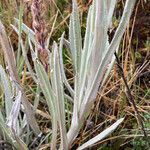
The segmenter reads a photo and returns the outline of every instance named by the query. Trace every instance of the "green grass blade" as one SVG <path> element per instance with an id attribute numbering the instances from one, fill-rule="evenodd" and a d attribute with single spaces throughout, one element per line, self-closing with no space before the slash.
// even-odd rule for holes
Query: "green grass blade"
<path id="1" fill-rule="evenodd" d="M 35 39 L 35 35 L 34 31 L 23 23 L 21 24 L 22 30 L 23 31 L 30 37 L 31 41 L 35 44 L 36 43 Z M 14 18 L 15 23 L 19 26 L 19 20 L 16 18 Z"/>
<path id="2" fill-rule="evenodd" d="M 58 118 L 58 120 L 60 129 L 61 141 L 61 149 L 68 149 L 67 137 L 66 133 L 65 122 L 65 114 L 64 97 L 64 92 L 63 83 L 61 75 L 60 66 L 60 62 L 59 57 L 60 57 L 58 53 L 58 47 L 56 43 L 54 43 L 54 59 L 53 57 L 54 61 L 53 60 L 54 64 L 53 67 L 54 65 L 53 72 L 54 70 L 54 75 L 52 80 L 54 80 L 54 84 L 53 91 L 55 91 L 55 95 L 56 105 L 58 113 L 59 120 Z"/>
<path id="3" fill-rule="evenodd" d="M 70 19 L 69 34 L 70 44 L 72 56 L 74 64 L 76 74 L 77 73 L 79 73 L 80 66 L 81 56 L 82 45 L 81 30 L 79 15 L 77 8 L 77 4 L 76 0 L 74 0 L 73 3 L 73 9 Z"/>
<path id="4" fill-rule="evenodd" d="M 82 150 L 86 148 L 92 147 L 92 145 L 101 140 L 102 140 L 112 133 L 119 125 L 123 122 L 124 118 L 122 118 L 116 121 L 116 122 L 106 129 L 96 136 L 85 143 L 76 150 Z"/>
<path id="5" fill-rule="evenodd" d="M 41 87 L 41 89 L 46 99 L 47 104 L 49 109 L 50 114 L 51 112 L 52 118 L 52 142 L 51 149 L 55 149 L 56 147 L 57 130 L 57 119 L 58 121 L 57 115 L 57 111 L 55 103 L 56 103 L 54 97 L 54 93 L 50 84 L 50 82 L 44 67 L 43 66 L 37 59 L 34 63 L 34 64 L 36 71 L 38 79 L 39 79 L 39 83 Z"/>
<path id="6" fill-rule="evenodd" d="M 66 76 L 63 63 L 63 45 L 64 37 L 65 33 L 63 33 L 61 37 L 60 42 L 59 50 L 60 56 L 59 54 L 60 58 L 59 57 L 60 61 L 60 65 L 62 78 L 65 85 L 69 91 L 72 97 L 74 97 L 74 91 L 70 85 L 66 77 Z"/>
<path id="7" fill-rule="evenodd" d="M 30 73 L 35 82 L 37 83 L 37 79 L 36 78 L 33 70 L 28 59 L 27 54 L 27 50 L 26 50 L 24 45 L 23 42 L 22 38 L 20 38 L 20 43 L 23 56 L 25 60 L 25 62 Z M 13 25 L 11 25 L 14 30 L 18 35 L 19 37 L 19 30 Z M 30 48 L 31 48 L 31 47 L 30 46 Z"/>

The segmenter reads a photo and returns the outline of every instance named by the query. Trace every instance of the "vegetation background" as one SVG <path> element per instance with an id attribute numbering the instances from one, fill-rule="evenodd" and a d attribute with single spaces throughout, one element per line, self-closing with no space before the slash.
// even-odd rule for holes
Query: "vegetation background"
<path id="1" fill-rule="evenodd" d="M 93 149 L 110 150 L 148 150 L 148 143 L 143 137 L 141 130 L 138 125 L 133 107 L 128 105 L 126 94 L 126 88 L 119 72 L 116 63 L 105 85 L 102 92 L 97 94 L 97 99 L 94 105 L 86 123 L 74 143 L 74 148 L 96 135 L 106 127 L 109 123 L 105 123 L 105 119 L 110 120 L 110 124 L 116 117 L 126 115 L 125 121 L 118 130 L 106 139 L 95 145 Z M 146 132 L 150 137 L 150 0 L 137 0 L 134 10 L 131 17 L 130 22 L 122 39 L 118 54 L 125 77 L 135 101 L 143 121 Z M 51 34 L 50 43 L 59 39 L 64 30 L 68 36 L 68 27 L 71 10 L 71 0 L 43 0 L 43 10 L 42 15 L 44 18 L 46 23 L 47 33 Z M 22 17 L 25 24 L 31 28 L 32 28 L 32 21 L 31 8 L 30 8 L 32 0 L 0 0 L 0 18 L 5 26 L 6 30 L 16 54 L 18 49 L 18 36 L 9 24 L 14 24 L 14 17 L 19 18 L 20 10 L 23 9 L 23 13 Z M 47 107 L 45 103 L 41 102 L 37 110 L 38 123 L 41 129 L 46 133 L 49 131 L 49 120 L 50 116 L 47 112 Z M 26 65 L 23 65 L 24 74 L 20 74 L 21 83 L 25 90 L 27 96 L 31 103 L 35 97 L 34 91 L 35 86 L 33 80 L 29 77 L 25 75 L 26 69 Z M 93 0 L 78 0 L 80 15 L 82 26 L 82 33 L 84 36 L 87 13 L 88 9 Z M 118 0 L 118 4 L 117 4 L 113 19 L 113 27 L 108 34 L 110 38 L 114 35 L 117 26 L 122 12 L 125 0 Z M 70 59 L 64 50 L 64 57 L 67 75 L 70 83 L 72 82 L 72 71 Z M 4 58 L 1 48 L 0 51 L 0 64 L 5 67 Z M 3 92 L 0 90 L 0 105 L 3 105 Z M 44 141 L 39 148 L 46 149 L 48 146 Z M 23 36 L 24 40 L 25 36 Z M 1 139 L 0 144 L 1 146 Z"/>

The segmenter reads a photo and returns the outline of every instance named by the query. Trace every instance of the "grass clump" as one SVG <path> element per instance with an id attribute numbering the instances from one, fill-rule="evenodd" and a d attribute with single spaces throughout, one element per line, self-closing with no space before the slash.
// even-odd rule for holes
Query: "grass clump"
<path id="1" fill-rule="evenodd" d="M 75 142 L 90 116 L 91 109 L 96 99 L 98 91 L 102 93 L 103 87 L 105 84 L 115 61 L 114 52 L 118 50 L 120 42 L 130 18 L 135 2 L 135 0 L 127 0 L 124 7 L 123 13 L 115 33 L 110 42 L 108 39 L 108 31 L 112 24 L 112 18 L 116 3 L 116 1 L 100 1 L 94 0 L 89 9 L 87 18 L 85 35 L 82 35 L 80 20 L 77 2 L 73 0 L 72 5 L 72 12 L 70 16 L 69 30 L 68 39 L 65 38 L 65 33 L 62 34 L 58 44 L 54 41 L 52 46 L 50 45 L 51 32 L 47 38 L 45 30 L 45 23 L 42 16 L 41 2 L 38 0 L 33 0 L 32 4 L 33 30 L 22 22 L 21 17 L 19 20 L 15 18 L 15 23 L 12 27 L 19 37 L 18 43 L 20 51 L 17 58 L 17 67 L 19 62 L 22 62 L 20 66 L 19 73 L 16 67 L 16 62 L 12 46 L 7 36 L 4 28 L 2 24 L 0 26 L 1 39 L 0 41 L 5 55 L 5 59 L 8 66 L 9 77 L 1 66 L 1 78 L 10 86 L 7 90 L 3 83 L 3 88 L 5 96 L 5 107 L 1 111 L 1 130 L 5 129 L 2 135 L 3 139 L 8 139 L 11 144 L 18 148 L 26 149 L 30 148 L 45 149 L 49 147 L 53 150 L 56 149 L 73 149 L 74 147 L 79 150 L 91 147 L 98 142 L 102 140 L 112 133 L 124 120 L 124 115 L 123 113 L 114 119 L 114 123 L 110 122 L 109 127 L 105 126 L 98 135 L 82 142 L 76 146 Z M 65 49 L 70 56 L 69 60 L 71 60 L 69 66 L 71 69 L 70 73 L 73 79 L 71 85 L 66 74 L 63 50 Z M 34 95 L 34 102 L 29 102 L 25 92 L 25 88 L 21 86 L 30 82 L 35 88 L 32 89 L 31 96 Z M 35 117 L 37 113 L 47 119 L 45 136 L 43 136 L 43 130 L 38 127 L 42 121 L 39 116 Z M 22 37 L 23 32 L 26 34 L 26 38 L 25 43 Z M 48 113 L 42 113 L 39 109 L 45 109 Z M 21 77 L 21 82 L 18 76 L 18 73 Z M 108 120 L 104 117 L 106 123 Z M 8 104 L 6 101 L 9 99 Z"/>

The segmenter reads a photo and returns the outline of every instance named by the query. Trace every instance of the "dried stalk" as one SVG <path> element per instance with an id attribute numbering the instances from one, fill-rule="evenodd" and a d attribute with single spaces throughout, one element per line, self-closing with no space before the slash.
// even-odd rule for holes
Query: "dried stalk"
<path id="1" fill-rule="evenodd" d="M 143 120 L 142 119 L 139 112 L 133 97 L 131 93 L 131 91 L 128 85 L 126 78 L 125 78 L 123 70 L 120 64 L 120 62 L 116 52 L 115 53 L 115 54 L 117 65 L 119 69 L 119 72 L 122 78 L 124 83 L 127 90 L 126 95 L 130 105 L 131 103 L 132 105 L 134 109 L 134 110 L 138 123 L 139 124 L 145 138 L 147 141 L 148 136 L 144 128 Z"/>

